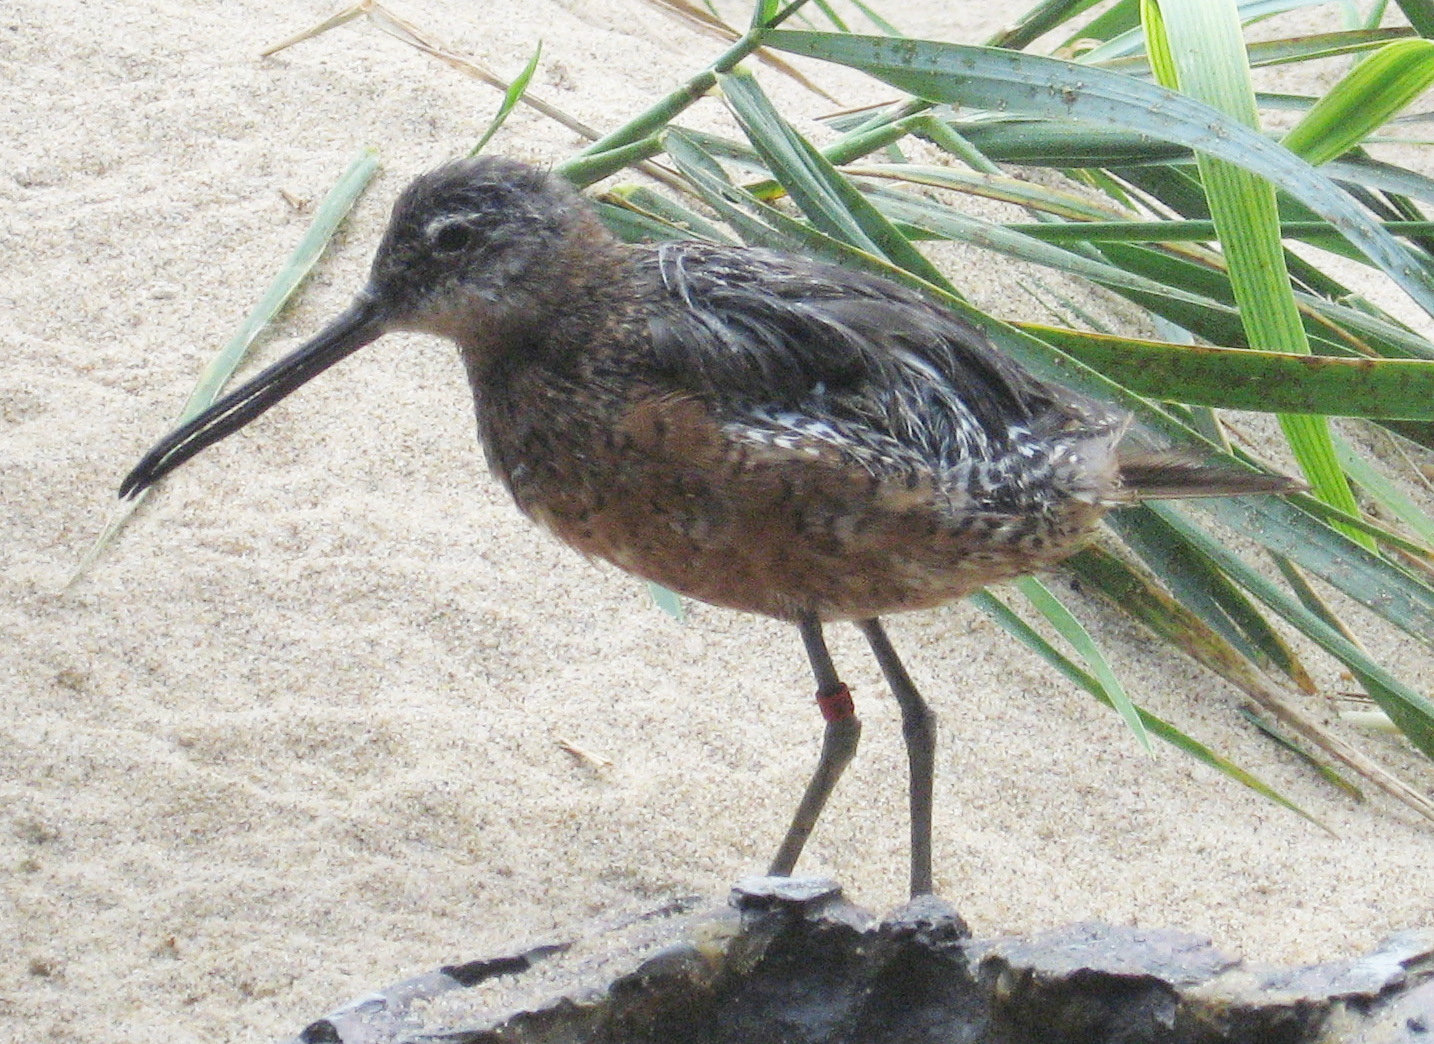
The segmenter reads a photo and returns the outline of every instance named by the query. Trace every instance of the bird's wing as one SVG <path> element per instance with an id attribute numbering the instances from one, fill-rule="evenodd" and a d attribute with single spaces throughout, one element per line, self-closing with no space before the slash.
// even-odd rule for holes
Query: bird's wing
<path id="1" fill-rule="evenodd" d="M 939 468 L 1003 452 L 1015 438 L 1102 430 L 1117 419 L 1112 411 L 1040 382 L 1001 354 L 979 329 L 903 287 L 869 275 L 768 251 L 682 243 L 657 246 L 644 260 L 664 294 L 648 325 L 660 383 L 756 423 L 822 437 L 835 426 L 846 436 L 903 446 Z"/>

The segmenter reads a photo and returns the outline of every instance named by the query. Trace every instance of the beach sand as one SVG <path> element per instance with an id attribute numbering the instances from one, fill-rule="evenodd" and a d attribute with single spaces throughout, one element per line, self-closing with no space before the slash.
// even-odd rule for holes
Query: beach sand
<path id="1" fill-rule="evenodd" d="M 393 196 L 416 173 L 472 147 L 499 95 L 359 21 L 264 60 L 258 50 L 332 14 L 327 2 L 166 4 L 14 0 L 0 23 L 0 417 L 4 427 L 0 530 L 0 1041 L 250 1042 L 279 1040 L 372 985 L 560 936 L 568 926 L 649 908 L 680 894 L 722 895 L 735 878 L 764 869 L 811 768 L 822 729 L 794 628 L 696 605 L 682 624 L 658 610 L 640 582 L 577 557 L 521 517 L 484 469 L 470 399 L 454 349 L 430 338 L 392 336 L 358 354 L 169 478 L 85 579 L 64 586 L 111 511 L 118 479 L 168 427 L 200 371 L 258 297 L 311 218 L 293 203 L 321 196 L 362 146 L 377 148 L 384 167 L 306 289 L 244 372 L 275 358 L 339 310 L 360 285 Z M 1191 929 L 1250 959 L 1306 963 L 1352 955 L 1399 928 L 1434 925 L 1434 828 L 1379 796 L 1358 806 L 1240 721 L 1232 687 L 1163 651 L 1106 608 L 1072 596 L 1137 699 L 1283 790 L 1339 833 L 1331 835 L 1163 747 L 1147 757 L 1113 714 L 1061 679 L 969 605 L 889 620 L 892 637 L 941 718 L 935 858 L 938 886 L 982 935 L 1023 932 L 1083 919 Z M 395 0 L 396 10 L 453 48 L 512 77 L 543 40 L 535 91 L 588 123 L 609 130 L 708 61 L 723 45 L 635 1 L 539 0 L 509 7 Z M 855 900 L 880 912 L 905 898 L 905 768 L 896 709 L 856 632 L 834 626 L 830 640 L 865 723 L 864 747 L 822 821 L 800 869 L 837 876 Z M 976 302 L 1004 316 L 1040 317 L 1007 262 L 952 250 L 941 261 Z M 978 42 L 996 27 L 999 6 L 928 2 L 887 13 L 910 32 Z M 541 164 L 567 158 L 581 143 L 572 133 L 521 107 L 492 148 Z M 1427 693 L 1434 684 L 1434 658 L 1407 637 L 1374 631 L 1370 650 Z M 834 107 L 765 69 L 761 79 L 802 119 Z M 1427 791 L 1431 772 L 1396 740 L 1370 740 L 1380 756 Z M 814 70 L 844 105 L 892 95 L 853 76 Z M 1352 688 L 1324 658 L 1312 658 L 1326 692 Z M 723 125 L 712 100 L 692 120 Z M 574 757 L 563 740 L 611 762 Z"/>

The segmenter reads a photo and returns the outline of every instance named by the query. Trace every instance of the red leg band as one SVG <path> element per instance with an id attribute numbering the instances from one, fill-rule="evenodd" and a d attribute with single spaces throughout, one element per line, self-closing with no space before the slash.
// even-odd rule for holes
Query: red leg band
<path id="1" fill-rule="evenodd" d="M 816 699 L 824 720 L 830 723 L 855 716 L 854 705 L 848 686 L 844 683 L 838 683 L 838 687 L 830 692 L 817 695 Z"/>

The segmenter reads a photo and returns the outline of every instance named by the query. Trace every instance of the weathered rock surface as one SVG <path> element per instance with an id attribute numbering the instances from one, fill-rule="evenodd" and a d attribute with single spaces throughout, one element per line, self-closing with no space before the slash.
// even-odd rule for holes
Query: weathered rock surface
<path id="1" fill-rule="evenodd" d="M 819 879 L 754 878 L 738 883 L 726 908 L 684 901 L 579 940 L 437 970 L 364 997 L 305 1028 L 295 1044 L 394 1044 L 441 1041 L 451 1044 L 1038 1044 L 1213 1044 L 1218 1041 L 1257 1044 L 1434 1044 L 1434 931 L 1408 931 L 1390 938 L 1371 954 L 1349 961 L 1294 969 L 1259 967 L 1223 955 L 1204 939 L 1180 931 L 1077 924 L 1028 937 L 973 940 L 958 914 L 937 897 L 921 897 L 882 921 L 845 900 L 837 884 Z"/>

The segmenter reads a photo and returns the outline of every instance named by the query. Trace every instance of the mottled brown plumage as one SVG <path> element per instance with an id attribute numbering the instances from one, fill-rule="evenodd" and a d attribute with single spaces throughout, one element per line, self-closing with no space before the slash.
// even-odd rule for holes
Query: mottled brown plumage
<path id="1" fill-rule="evenodd" d="M 912 291 L 880 279 L 789 255 L 696 243 L 632 246 L 617 242 L 567 183 L 517 162 L 486 158 L 457 161 L 419 178 L 399 197 L 364 291 L 338 320 L 303 347 L 162 440 L 127 478 L 120 493 L 130 497 L 203 448 L 244 424 L 327 366 L 390 330 L 419 330 L 457 341 L 472 386 L 481 440 L 491 467 L 524 512 L 578 550 L 699 600 L 792 621 L 801 627 L 829 724 L 822 760 L 772 871 L 789 873 L 840 771 L 854 750 L 859 728 L 821 637 L 822 622 L 851 619 L 865 632 L 900 703 L 912 766 L 912 892 L 930 891 L 930 796 L 934 722 L 876 619 L 886 613 L 941 605 L 987 584 L 1051 566 L 1080 546 L 1106 511 L 1137 498 L 1285 491 L 1289 481 L 1158 454 L 1121 455 L 1126 414 L 1036 379 L 999 353 L 978 329 Z"/>

